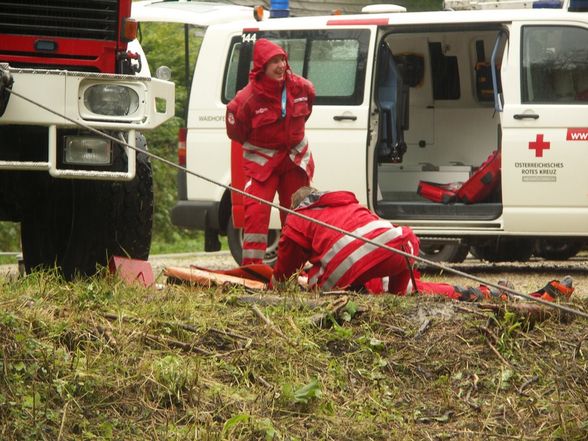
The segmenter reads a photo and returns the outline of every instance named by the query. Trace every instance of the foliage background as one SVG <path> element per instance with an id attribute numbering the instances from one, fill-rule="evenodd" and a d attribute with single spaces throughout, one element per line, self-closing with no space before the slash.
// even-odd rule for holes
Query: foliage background
<path id="1" fill-rule="evenodd" d="M 153 75 L 156 68 L 163 65 L 170 67 L 172 71 L 172 79 L 176 85 L 176 116 L 155 130 L 145 133 L 150 151 L 172 161 L 177 161 L 177 130 L 182 127 L 187 106 L 188 91 L 186 85 L 186 75 L 184 65 L 184 26 L 179 24 L 142 23 L 139 38 L 147 57 Z M 155 206 L 153 232 L 152 254 L 165 252 L 198 251 L 203 250 L 202 232 L 189 231 L 172 226 L 169 214 L 176 200 L 176 170 L 154 160 L 153 164 L 154 176 Z M 20 231 L 19 224 L 8 222 L 0 222 L 0 251 L 18 251 L 20 247 Z M 384 3 L 392 3 L 405 6 L 410 11 L 441 9 L 442 0 L 405 0 L 381 1 L 358 1 L 357 4 Z M 193 28 L 190 32 L 190 73 L 193 69 L 201 43 L 201 32 Z M 232 1 L 236 4 L 248 2 Z"/>
<path id="2" fill-rule="evenodd" d="M 150 151 L 171 161 L 177 161 L 177 139 L 178 129 L 184 126 L 185 113 L 187 108 L 188 92 L 184 62 L 184 27 L 180 24 L 168 24 L 148 23 L 141 26 L 140 38 L 142 46 L 148 57 L 152 75 L 157 67 L 165 65 L 172 69 L 172 79 L 176 85 L 176 100 L 175 117 L 147 135 L 148 143 Z M 178 251 L 196 251 L 202 249 L 201 240 L 202 233 L 177 228 L 171 224 L 169 213 L 176 201 L 177 194 L 176 187 L 176 170 L 162 163 L 153 161 L 154 179 L 155 205 L 152 253 Z M 201 42 L 201 37 L 197 36 L 195 29 L 190 29 L 190 74 L 193 70 Z"/>

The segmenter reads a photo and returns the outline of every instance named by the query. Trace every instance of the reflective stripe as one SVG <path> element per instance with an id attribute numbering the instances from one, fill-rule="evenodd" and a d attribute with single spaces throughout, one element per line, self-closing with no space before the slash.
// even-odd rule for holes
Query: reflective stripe
<path id="1" fill-rule="evenodd" d="M 243 238 L 243 242 L 256 243 L 263 243 L 263 244 L 267 243 L 267 236 L 266 234 L 246 233 L 245 233 Z"/>
<path id="2" fill-rule="evenodd" d="M 243 249 L 243 253 L 242 258 L 245 259 L 245 258 L 252 259 L 263 259 L 265 252 L 264 250 L 248 249 Z"/>
<path id="3" fill-rule="evenodd" d="M 411 241 L 407 241 L 407 245 L 409 249 L 408 252 L 409 254 L 414 255 L 415 255 L 415 253 L 412 242 Z"/>
<path id="4" fill-rule="evenodd" d="M 308 281 L 310 285 L 316 284 L 324 272 L 325 268 L 335 255 L 346 246 L 357 239 L 347 235 L 340 237 L 323 256 L 320 261 L 321 267 L 319 271 Z M 384 228 L 388 229 L 392 227 L 388 221 L 376 220 L 362 226 L 351 232 L 353 235 L 362 236 L 379 228 Z"/>
<path id="5" fill-rule="evenodd" d="M 308 141 L 306 135 L 298 144 L 291 148 L 289 156 L 292 161 L 293 162 L 298 165 L 305 170 L 311 156 L 308 147 Z"/>
<path id="6" fill-rule="evenodd" d="M 256 146 L 248 142 L 243 143 L 243 149 L 246 150 L 253 152 L 259 153 L 264 155 L 272 157 L 276 154 L 278 150 L 275 149 Z"/>
<path id="7" fill-rule="evenodd" d="M 302 169 L 307 170 L 308 164 L 311 158 L 310 150 L 307 147 L 307 150 L 301 161 L 300 166 Z"/>
<path id="8" fill-rule="evenodd" d="M 256 146 L 246 141 L 243 145 L 243 158 L 247 160 L 255 163 L 261 166 L 263 166 L 277 153 L 276 149 L 267 148 Z"/>
<path id="9" fill-rule="evenodd" d="M 350 268 L 361 259 L 378 248 L 376 245 L 368 243 L 365 243 L 355 250 L 340 263 L 331 273 L 328 278 L 324 283 L 322 287 L 326 289 L 331 289 Z M 402 234 L 402 229 L 399 227 L 395 227 L 384 232 L 375 238 L 371 239 L 374 242 L 381 244 L 385 244 L 393 240 Z"/>
<path id="10" fill-rule="evenodd" d="M 311 158 L 312 157 L 308 145 L 305 145 L 305 150 L 301 153 L 296 154 L 290 153 L 290 159 L 296 164 L 304 170 L 306 171 Z"/>
<path id="11" fill-rule="evenodd" d="M 416 292 L 417 288 L 413 283 L 413 277 L 412 275 L 409 279 L 407 286 L 405 290 L 405 295 L 412 294 L 415 290 Z M 408 246 L 408 250 L 407 252 L 412 255 L 416 255 L 414 249 L 413 244 L 409 239 L 406 243 L 407 248 Z M 408 270 L 412 272 L 415 271 L 411 268 Z"/>
<path id="12" fill-rule="evenodd" d="M 305 136 L 299 143 L 291 148 L 290 151 L 296 151 L 297 153 L 301 153 L 304 149 L 304 148 L 308 143 L 307 137 Z"/>
<path id="13" fill-rule="evenodd" d="M 382 280 L 383 292 L 388 292 L 389 286 L 389 279 L 390 279 L 387 275 L 386 277 L 382 277 Z"/>
<path id="14" fill-rule="evenodd" d="M 268 159 L 264 157 L 257 154 L 244 151 L 243 154 L 243 158 L 247 160 L 255 163 L 262 166 L 266 164 L 268 161 Z"/>
<path id="15" fill-rule="evenodd" d="M 411 294 L 415 289 L 414 285 L 413 287 L 412 279 L 409 279 L 407 286 L 405 290 L 405 295 Z"/>

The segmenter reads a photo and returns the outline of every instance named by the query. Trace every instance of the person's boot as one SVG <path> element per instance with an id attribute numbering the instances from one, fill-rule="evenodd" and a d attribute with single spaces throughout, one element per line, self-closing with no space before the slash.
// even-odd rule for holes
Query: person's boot
<path id="1" fill-rule="evenodd" d="M 491 300 L 496 301 L 508 301 L 510 295 L 505 291 L 484 285 L 480 285 L 479 287 L 469 287 L 465 288 L 460 286 L 455 286 L 454 289 L 460 296 L 458 300 L 472 302 L 487 301 Z M 514 286 L 509 280 L 501 280 L 496 284 L 514 290 Z"/>
<path id="2" fill-rule="evenodd" d="M 573 278 L 568 275 L 560 280 L 553 280 L 547 283 L 542 289 L 530 294 L 532 297 L 539 298 L 546 301 L 554 302 L 559 300 L 562 301 L 568 301 L 575 289 L 573 286 Z"/>
<path id="3" fill-rule="evenodd" d="M 499 300 L 500 301 L 505 302 L 509 301 L 510 294 L 506 291 L 493 287 L 486 288 L 490 291 L 491 298 L 495 300 Z M 511 290 L 515 290 L 515 285 L 510 281 L 505 279 L 497 281 L 497 285 L 507 288 Z"/>

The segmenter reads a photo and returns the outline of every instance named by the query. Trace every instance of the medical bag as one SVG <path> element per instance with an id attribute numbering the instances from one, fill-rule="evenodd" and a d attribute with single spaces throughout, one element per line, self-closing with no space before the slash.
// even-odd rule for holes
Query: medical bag
<path id="1" fill-rule="evenodd" d="M 446 204 L 457 202 L 461 202 L 467 204 L 471 204 L 485 201 L 492 193 L 496 189 L 500 182 L 501 157 L 500 150 L 495 150 L 487 159 L 472 175 L 467 181 L 459 185 L 459 183 L 441 184 L 423 181 L 419 182 L 417 193 L 422 196 L 434 202 L 440 202 Z"/>

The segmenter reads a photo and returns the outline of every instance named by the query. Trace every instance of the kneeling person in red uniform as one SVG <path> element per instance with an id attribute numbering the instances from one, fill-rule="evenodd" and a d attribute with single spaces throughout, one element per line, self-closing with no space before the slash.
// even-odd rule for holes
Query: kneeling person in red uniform
<path id="1" fill-rule="evenodd" d="M 291 72 L 285 51 L 279 46 L 265 39 L 259 39 L 254 46 L 253 67 L 249 76 L 249 82 L 227 106 L 226 128 L 229 138 L 242 144 L 244 169 L 246 180 L 244 191 L 267 201 L 272 201 L 277 190 L 281 206 L 290 207 L 292 194 L 299 188 L 310 184 L 314 170 L 314 164 L 305 133 L 305 123 L 311 113 L 316 91 L 311 82 Z M 271 207 L 245 196 L 244 201 L 244 231 L 242 264 L 261 263 L 266 249 Z M 284 226 L 285 215 L 281 212 L 281 221 Z"/>
<path id="2" fill-rule="evenodd" d="M 477 288 L 463 288 L 444 283 L 432 283 L 421 280 L 417 271 L 411 269 L 414 260 L 404 256 L 325 227 L 294 215 L 289 215 L 283 229 L 278 248 L 278 259 L 274 268 L 272 284 L 283 282 L 302 269 L 308 261 L 313 266 L 308 272 L 308 288 L 366 290 L 373 293 L 387 292 L 402 295 L 416 291 L 421 294 L 437 294 L 460 300 L 474 301 L 493 298 L 506 300 L 507 295 L 500 290 L 482 285 Z M 359 203 L 353 193 L 345 191 L 319 192 L 311 187 L 302 187 L 292 196 L 292 207 L 296 212 L 383 245 L 400 250 L 415 256 L 419 254 L 419 240 L 408 226 L 397 226 L 383 220 Z M 569 276 L 560 281 L 552 281 L 544 288 L 533 295 L 539 298 L 546 288 L 555 300 L 558 291 L 567 300 L 573 291 L 572 281 Z"/>

